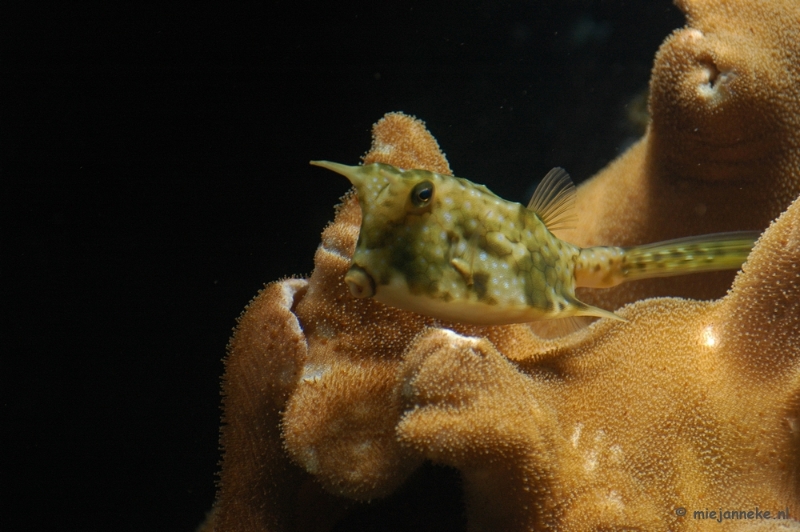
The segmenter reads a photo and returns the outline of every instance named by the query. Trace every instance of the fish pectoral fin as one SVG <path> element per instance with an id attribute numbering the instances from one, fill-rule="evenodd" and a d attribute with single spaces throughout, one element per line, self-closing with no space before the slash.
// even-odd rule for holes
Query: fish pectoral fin
<path id="1" fill-rule="evenodd" d="M 450 263 L 453 267 L 464 279 L 468 286 L 471 286 L 473 283 L 473 278 L 471 265 L 466 261 L 460 258 L 456 257 L 451 259 Z"/>

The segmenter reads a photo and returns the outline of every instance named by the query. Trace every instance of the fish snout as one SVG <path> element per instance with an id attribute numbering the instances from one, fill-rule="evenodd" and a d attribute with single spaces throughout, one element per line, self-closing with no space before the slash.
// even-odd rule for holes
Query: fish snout
<path id="1" fill-rule="evenodd" d="M 344 280 L 354 298 L 368 298 L 374 296 L 376 290 L 374 278 L 363 268 L 357 264 L 353 264 L 345 275 Z"/>

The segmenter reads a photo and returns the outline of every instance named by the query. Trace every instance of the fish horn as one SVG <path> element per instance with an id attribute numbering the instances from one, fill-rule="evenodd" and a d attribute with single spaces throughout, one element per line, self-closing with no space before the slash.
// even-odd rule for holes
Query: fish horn
<path id="1" fill-rule="evenodd" d="M 350 181 L 352 185 L 357 187 L 363 183 L 366 177 L 362 166 L 348 166 L 343 164 L 327 161 L 310 161 L 311 165 L 322 167 L 345 176 Z"/>

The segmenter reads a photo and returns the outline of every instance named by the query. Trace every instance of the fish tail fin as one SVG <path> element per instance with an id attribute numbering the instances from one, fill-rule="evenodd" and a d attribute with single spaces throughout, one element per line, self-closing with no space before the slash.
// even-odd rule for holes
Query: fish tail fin
<path id="1" fill-rule="evenodd" d="M 693 273 L 738 269 L 744 263 L 760 233 L 756 231 L 741 231 L 694 236 L 627 248 L 611 247 L 582 248 L 576 266 L 576 286 L 600 288 L 614 286 L 623 282 L 641 279 L 682 275 Z"/>

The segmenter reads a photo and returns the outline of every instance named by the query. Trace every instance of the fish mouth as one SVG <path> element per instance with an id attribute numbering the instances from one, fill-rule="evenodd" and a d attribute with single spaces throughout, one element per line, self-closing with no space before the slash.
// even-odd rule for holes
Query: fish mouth
<path id="1" fill-rule="evenodd" d="M 345 275 L 344 280 L 348 287 L 353 297 L 358 298 L 368 298 L 373 297 L 376 291 L 376 287 L 374 279 L 364 268 L 354 263 Z"/>

